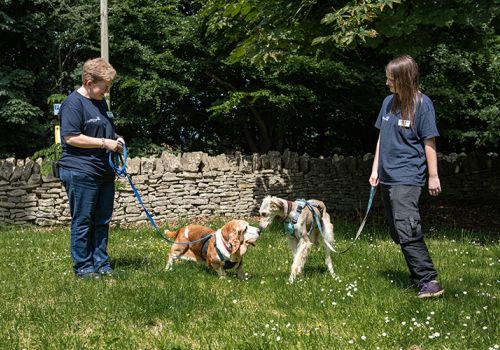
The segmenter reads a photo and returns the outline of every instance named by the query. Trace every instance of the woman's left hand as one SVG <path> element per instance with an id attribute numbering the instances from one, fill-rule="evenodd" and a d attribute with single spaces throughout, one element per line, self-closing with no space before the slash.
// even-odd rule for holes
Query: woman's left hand
<path id="1" fill-rule="evenodd" d="M 428 186 L 429 190 L 429 194 L 432 196 L 436 196 L 440 194 L 441 192 L 441 187 L 439 178 L 436 174 L 436 176 L 433 176 L 429 177 Z"/>

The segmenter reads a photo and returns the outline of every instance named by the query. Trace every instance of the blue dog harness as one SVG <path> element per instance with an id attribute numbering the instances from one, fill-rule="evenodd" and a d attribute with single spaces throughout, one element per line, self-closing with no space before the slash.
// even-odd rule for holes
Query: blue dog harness
<path id="1" fill-rule="evenodd" d="M 321 217 L 323 214 L 323 210 L 319 204 L 313 201 L 307 201 L 304 199 L 299 199 L 295 202 L 297 203 L 297 207 L 293 217 L 291 221 L 287 220 L 283 222 L 285 232 L 291 236 L 295 236 L 295 232 L 294 228 L 304 208 L 307 207 L 310 211 L 320 232 L 323 237 L 323 234 L 321 226 L 320 219 L 314 208 L 317 208 Z M 308 231 L 308 235 L 310 235 L 314 227 L 314 222 Z M 287 201 L 290 208 L 292 203 Z"/>

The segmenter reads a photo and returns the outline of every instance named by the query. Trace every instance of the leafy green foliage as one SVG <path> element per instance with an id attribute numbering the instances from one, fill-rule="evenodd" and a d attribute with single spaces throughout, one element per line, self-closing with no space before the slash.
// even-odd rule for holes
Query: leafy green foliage
<path id="1" fill-rule="evenodd" d="M 273 0 L 217 0 L 199 1 L 111 0 L 109 6 L 110 60 L 119 73 L 111 92 L 111 105 L 118 131 L 138 155 L 155 154 L 168 147 L 181 151 L 202 150 L 211 154 L 239 150 L 246 153 L 288 149 L 314 155 L 327 155 L 337 152 L 356 154 L 371 152 L 377 136 L 373 124 L 383 97 L 389 93 L 384 84 L 384 65 L 395 55 L 410 54 L 420 63 L 422 91 L 430 96 L 436 108 L 441 138 L 438 149 L 445 152 L 482 148 L 489 150 L 498 148 L 499 128 L 498 6 L 487 0 L 433 1 L 365 0 L 361 1 Z M 52 143 L 52 104 L 61 102 L 80 82 L 80 67 L 86 59 L 99 56 L 99 4 L 70 0 L 28 0 L 20 2 L 7 1 L 0 4 L 0 155 L 24 157 Z"/>
<path id="2" fill-rule="evenodd" d="M 0 156 L 15 155 L 22 157 L 33 153 L 36 149 L 46 146 L 52 132 L 51 127 L 54 117 L 46 102 L 57 86 L 61 89 L 57 93 L 64 93 L 68 91 L 63 87 L 71 74 L 73 65 L 79 60 L 86 47 L 89 40 L 84 39 L 90 33 L 83 30 L 95 24 L 84 21 L 93 15 L 89 5 L 82 6 L 76 1 L 37 0 L 38 1 L 8 1 L 0 3 L 0 17 L 5 19 L 0 28 L 0 91 Z"/>
<path id="3" fill-rule="evenodd" d="M 378 52 L 400 54 L 408 53 L 415 56 L 420 65 L 422 90 L 432 98 L 437 112 L 438 122 L 443 138 L 440 143 L 448 149 L 454 150 L 482 148 L 487 149 L 494 149 L 498 147 L 500 138 L 500 103 L 498 97 L 500 93 L 500 86 L 496 83 L 500 77 L 499 61 L 500 43 L 496 28 L 500 7 L 488 1 L 442 1 L 428 1 L 404 3 L 382 14 L 374 26 L 382 35 L 368 43 Z"/>
<path id="4" fill-rule="evenodd" d="M 368 23 L 372 22 L 378 16 L 383 12 L 385 7 L 393 8 L 393 4 L 400 4 L 403 0 L 387 0 L 369 1 L 352 1 L 347 5 L 337 10 L 326 14 L 320 23 L 332 26 L 334 30 L 332 34 L 315 38 L 312 43 L 313 45 L 318 44 L 324 44 L 331 40 L 340 47 L 347 47 L 359 40 L 366 42 L 366 38 L 373 38 L 377 36 L 377 31 L 372 28 L 368 28 Z"/>

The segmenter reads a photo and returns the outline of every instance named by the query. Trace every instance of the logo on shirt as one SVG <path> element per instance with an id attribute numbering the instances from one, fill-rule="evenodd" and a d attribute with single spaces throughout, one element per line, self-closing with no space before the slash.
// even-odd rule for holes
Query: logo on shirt
<path id="1" fill-rule="evenodd" d="M 388 114 L 387 116 L 383 116 L 382 118 L 384 121 L 388 121 L 390 118 L 390 117 Z"/>
<path id="2" fill-rule="evenodd" d="M 95 116 L 97 117 L 87 120 L 87 123 L 96 123 L 100 121 L 101 121 L 101 120 L 100 116 Z"/>

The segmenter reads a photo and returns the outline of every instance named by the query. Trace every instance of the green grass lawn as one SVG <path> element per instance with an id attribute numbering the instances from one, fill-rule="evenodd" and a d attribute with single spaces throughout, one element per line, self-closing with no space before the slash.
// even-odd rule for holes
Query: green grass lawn
<path id="1" fill-rule="evenodd" d="M 292 285 L 287 284 L 291 259 L 285 236 L 276 225 L 263 234 L 256 247 L 250 249 L 245 258 L 247 280 L 239 280 L 232 273 L 228 279 L 219 279 L 215 272 L 189 262 L 178 262 L 170 272 L 164 272 L 165 258 L 170 246 L 157 237 L 149 227 L 138 229 L 113 229 L 110 236 L 109 251 L 117 276 L 98 280 L 79 280 L 72 275 L 69 253 L 69 228 L 50 230 L 15 227 L 0 230 L 0 348 L 11 349 L 348 349 L 499 349 L 499 276 L 500 251 L 498 242 L 477 234 L 440 230 L 426 240 L 446 291 L 444 297 L 431 300 L 416 299 L 416 290 L 409 288 L 406 265 L 398 247 L 389 240 L 385 228 L 368 224 L 362 239 L 346 254 L 333 256 L 338 277 L 334 279 L 327 273 L 322 252 L 312 251 L 305 270 L 305 276 Z M 337 250 L 344 250 L 357 229 L 356 225 L 336 220 L 336 233 Z M 222 223 L 220 219 L 209 222 L 215 228 Z"/>

